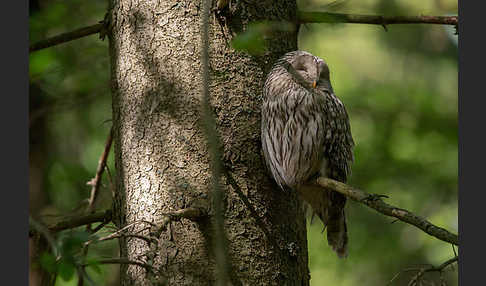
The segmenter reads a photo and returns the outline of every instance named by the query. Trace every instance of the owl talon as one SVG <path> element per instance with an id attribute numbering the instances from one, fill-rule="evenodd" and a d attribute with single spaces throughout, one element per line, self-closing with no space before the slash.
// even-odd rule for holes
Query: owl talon
<path id="1" fill-rule="evenodd" d="M 380 194 L 369 194 L 369 195 L 361 200 L 363 202 L 371 202 L 375 201 L 382 200 L 382 198 L 389 198 L 389 196 Z"/>

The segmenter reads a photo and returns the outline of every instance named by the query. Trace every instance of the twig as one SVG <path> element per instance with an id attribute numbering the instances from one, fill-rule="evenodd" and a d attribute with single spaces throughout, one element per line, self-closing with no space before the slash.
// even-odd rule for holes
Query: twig
<path id="1" fill-rule="evenodd" d="M 429 265 L 425 267 L 417 268 L 419 267 L 408 268 L 401 271 L 394 275 L 392 279 L 387 283 L 387 285 L 391 285 L 391 284 L 398 276 L 404 272 L 418 271 L 417 272 L 417 274 L 413 276 L 410 282 L 409 281 L 409 285 L 415 285 L 422 276 L 427 272 L 438 272 L 442 273 L 445 269 L 448 266 L 454 263 L 458 262 L 458 257 L 454 257 L 441 264 L 441 265 L 436 267 L 432 265 Z"/>
<path id="2" fill-rule="evenodd" d="M 109 222 L 112 218 L 112 213 L 110 209 L 105 211 L 101 211 L 81 216 L 78 216 L 61 221 L 52 226 L 48 227 L 49 231 L 56 232 L 64 230 L 98 222 Z"/>
<path id="3" fill-rule="evenodd" d="M 423 276 L 426 272 L 440 272 L 442 275 L 443 270 L 448 266 L 458 261 L 458 257 L 454 257 L 443 263 L 439 266 L 435 267 L 431 265 L 428 267 L 419 269 L 417 274 L 414 276 L 412 278 L 409 282 L 408 285 L 420 285 L 419 283 Z"/>
<path id="4" fill-rule="evenodd" d="M 94 234 L 107 225 L 110 221 L 106 221 L 101 223 L 89 232 L 91 232 L 91 234 Z"/>
<path id="5" fill-rule="evenodd" d="M 150 237 L 136 234 L 125 234 L 122 233 L 118 234 L 111 234 L 100 238 L 95 240 L 91 240 L 85 243 L 85 244 L 89 244 L 97 242 L 106 241 L 114 239 L 123 238 L 121 237 L 133 238 L 137 238 L 146 241 L 147 243 L 151 243 L 154 239 Z"/>
<path id="6" fill-rule="evenodd" d="M 152 268 L 153 267 L 149 265 L 142 262 L 126 259 L 128 258 L 112 258 L 108 259 L 103 259 L 95 261 L 89 263 L 85 263 L 81 266 L 87 266 L 95 264 L 127 264 L 136 265 L 144 268 L 148 270 L 149 272 Z"/>
<path id="7" fill-rule="evenodd" d="M 346 23 L 369 24 L 381 25 L 385 27 L 390 24 L 433 24 L 454 25 L 458 25 L 458 16 L 390 16 L 370 15 L 348 14 L 324 12 L 312 12 L 298 11 L 298 23 Z"/>
<path id="8" fill-rule="evenodd" d="M 112 199 L 116 198 L 115 197 L 115 189 L 112 177 L 109 166 L 107 165 L 106 164 L 107 177 L 109 181 L 111 193 L 112 195 Z"/>
<path id="9" fill-rule="evenodd" d="M 190 207 L 190 208 L 181 209 L 179 210 L 170 212 L 163 214 L 162 219 L 157 222 L 152 228 L 155 229 L 154 236 L 158 238 L 162 231 L 166 230 L 168 224 L 172 221 L 176 221 L 182 219 L 180 218 L 185 218 L 190 220 L 195 221 L 208 214 L 204 210 L 197 208 Z"/>
<path id="10" fill-rule="evenodd" d="M 436 267 L 432 267 L 428 269 L 424 270 L 427 272 L 436 271 L 442 271 L 448 266 L 454 263 L 458 262 L 458 256 L 454 257 L 441 264 L 440 266 Z"/>
<path id="11" fill-rule="evenodd" d="M 224 224 L 222 204 L 223 204 L 223 194 L 220 182 L 222 171 L 221 155 L 219 149 L 221 140 L 216 129 L 216 121 L 213 116 L 210 103 L 209 84 L 209 31 L 208 25 L 211 1 L 207 0 L 203 0 L 201 14 L 202 21 L 201 26 L 201 79 L 203 88 L 202 93 L 202 111 L 203 131 L 207 140 L 212 177 L 212 207 L 214 212 L 213 221 L 214 239 L 212 240 L 217 272 L 216 285 L 221 286 L 227 285 L 229 280 L 229 269 L 231 269 L 230 263 L 228 256 L 226 237 L 224 231 Z"/>
<path id="12" fill-rule="evenodd" d="M 35 43 L 29 46 L 29 53 L 46 48 L 68 42 L 77 39 L 90 35 L 98 33 L 104 28 L 104 22 L 85 27 L 69 32 L 64 33 Z"/>
<path id="13" fill-rule="evenodd" d="M 130 236 L 137 237 L 140 235 L 136 234 L 122 234 L 123 232 L 127 230 L 131 227 L 137 224 L 142 223 L 150 224 L 151 227 L 145 228 L 141 231 L 149 229 L 152 227 L 156 227 L 157 225 L 150 222 L 141 220 L 142 221 L 136 221 L 127 225 L 123 228 L 119 229 L 112 233 L 103 237 L 91 240 L 85 242 L 85 246 L 95 242 L 108 240 L 116 238 L 119 238 L 123 236 Z M 143 237 L 144 239 L 148 239 L 148 237 Z"/>
<path id="14" fill-rule="evenodd" d="M 385 215 L 394 217 L 404 222 L 414 225 L 428 234 L 437 238 L 443 241 L 458 245 L 458 235 L 452 233 L 443 228 L 436 226 L 425 219 L 406 210 L 388 204 L 384 202 L 378 196 L 374 196 L 360 190 L 351 187 L 343 183 L 327 178 L 319 177 L 317 180 L 317 184 L 323 187 L 340 193 L 345 195 L 353 200 L 366 205 Z"/>
<path id="15" fill-rule="evenodd" d="M 99 159 L 95 177 L 86 184 L 93 186 L 92 187 L 88 206 L 87 211 L 91 213 L 94 209 L 94 204 L 98 194 L 101 183 L 102 174 L 105 169 L 107 160 L 112 143 L 113 125 L 106 140 L 104 149 Z"/>

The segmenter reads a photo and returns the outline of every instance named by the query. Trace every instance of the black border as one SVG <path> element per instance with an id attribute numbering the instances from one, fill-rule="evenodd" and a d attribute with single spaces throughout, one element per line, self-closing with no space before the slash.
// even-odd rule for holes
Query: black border
<path id="1" fill-rule="evenodd" d="M 4 5 L 4 11 L 9 11 L 1 17 L 2 36 L 3 40 L 2 45 L 2 100 L 0 117 L 2 136 L 2 165 L 2 204 L 0 213 L 2 220 L 2 255 L 3 259 L 2 284 L 9 285 L 28 285 L 28 167 L 28 36 L 28 1 L 6 1 Z"/>
<path id="2" fill-rule="evenodd" d="M 459 99 L 459 199 L 459 237 L 460 241 L 459 258 L 459 285 L 483 285 L 485 244 L 482 234 L 486 224 L 486 218 L 484 214 L 485 194 L 483 178 L 485 178 L 485 154 L 484 149 L 486 145 L 485 135 L 486 131 L 485 106 L 485 58 L 486 46 L 484 42 L 484 19 L 482 5 L 482 1 L 458 1 L 459 7 L 459 87 L 458 95 Z"/>

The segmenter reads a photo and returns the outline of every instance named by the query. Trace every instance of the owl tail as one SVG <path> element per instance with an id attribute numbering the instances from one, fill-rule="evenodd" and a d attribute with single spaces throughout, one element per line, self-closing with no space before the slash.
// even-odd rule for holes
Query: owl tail
<path id="1" fill-rule="evenodd" d="M 313 211 L 321 220 L 327 229 L 327 237 L 328 243 L 341 259 L 342 258 L 346 257 L 348 253 L 347 248 L 348 239 L 347 232 L 346 220 L 344 211 L 344 207 L 346 200 L 345 196 L 336 192 L 323 190 L 322 187 L 307 185 L 297 188 L 302 198 L 311 206 Z"/>

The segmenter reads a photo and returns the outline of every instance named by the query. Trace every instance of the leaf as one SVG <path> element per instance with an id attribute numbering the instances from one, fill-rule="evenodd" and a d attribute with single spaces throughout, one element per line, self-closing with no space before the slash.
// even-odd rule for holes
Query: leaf
<path id="1" fill-rule="evenodd" d="M 88 232 L 84 231 L 72 231 L 74 232 L 70 232 L 64 236 L 60 239 L 60 245 L 61 253 L 64 258 L 69 260 L 73 255 L 79 251 L 80 251 L 83 246 L 84 243 L 90 239 L 90 235 Z"/>
<path id="2" fill-rule="evenodd" d="M 242 33 L 238 34 L 233 38 L 231 42 L 232 46 L 235 50 L 239 50 L 247 52 L 250 54 L 255 55 L 261 54 L 265 51 L 264 34 L 268 26 L 265 22 L 254 22 L 250 23 L 246 30 Z"/>
<path id="3" fill-rule="evenodd" d="M 91 258 L 87 258 L 86 260 L 86 264 L 90 266 L 87 266 L 92 269 L 99 274 L 103 273 L 102 272 L 102 270 L 100 266 L 99 259 L 93 257 Z"/>
<path id="4" fill-rule="evenodd" d="M 58 266 L 59 274 L 63 280 L 67 281 L 71 279 L 74 274 L 75 270 L 75 265 L 65 260 L 61 260 L 61 261 Z"/>
<path id="5" fill-rule="evenodd" d="M 262 22 L 254 22 L 250 23 L 244 32 L 238 34 L 233 38 L 231 42 L 232 46 L 235 50 L 239 50 L 244 51 L 252 55 L 257 55 L 261 54 L 265 51 L 266 47 L 265 42 L 266 38 L 271 38 L 271 33 L 276 32 L 290 32 L 295 30 L 295 26 L 289 22 L 275 22 L 266 21 Z"/>
<path id="6" fill-rule="evenodd" d="M 42 268 L 43 268 L 50 273 L 52 273 L 56 272 L 57 268 L 56 259 L 51 253 L 45 252 L 40 256 L 39 261 Z"/>

